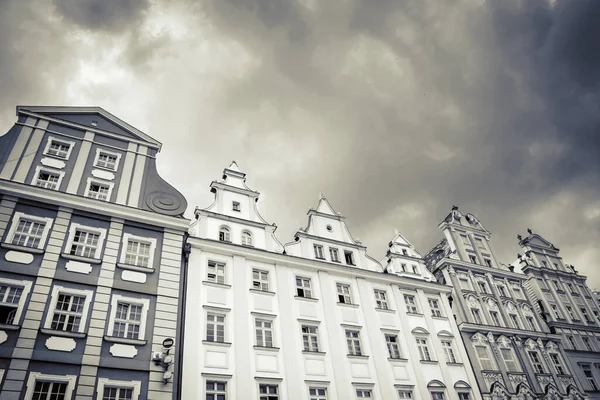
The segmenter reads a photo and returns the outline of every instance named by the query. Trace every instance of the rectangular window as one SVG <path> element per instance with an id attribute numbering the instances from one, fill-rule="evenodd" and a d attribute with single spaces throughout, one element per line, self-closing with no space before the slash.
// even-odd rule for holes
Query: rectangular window
<path id="1" fill-rule="evenodd" d="M 63 173 L 58 171 L 54 171 L 46 168 L 42 168 L 38 167 L 35 175 L 33 184 L 38 187 L 54 190 L 58 190 L 60 183 L 62 179 Z"/>
<path id="2" fill-rule="evenodd" d="M 104 386 L 102 400 L 133 400 L 133 388 L 114 387 Z"/>
<path id="3" fill-rule="evenodd" d="M 58 158 L 67 159 L 69 152 L 70 148 L 70 144 L 66 142 L 62 142 L 54 139 L 49 141 L 51 142 L 48 144 L 46 152 L 43 154 L 54 156 Z"/>
<path id="4" fill-rule="evenodd" d="M 398 337 L 397 335 L 389 334 L 385 334 L 385 338 L 388 350 L 389 356 L 389 357 L 393 359 L 397 359 L 401 358 L 401 355 L 398 343 Z"/>
<path id="5" fill-rule="evenodd" d="M 490 315 L 494 326 L 501 326 L 500 320 L 498 312 L 494 311 L 490 311 Z"/>
<path id="6" fill-rule="evenodd" d="M 444 393 L 445 392 L 433 391 L 431 393 L 432 400 L 445 400 Z"/>
<path id="7" fill-rule="evenodd" d="M 349 265 L 355 265 L 352 251 L 344 251 L 345 261 L 346 264 Z"/>
<path id="8" fill-rule="evenodd" d="M 463 289 L 468 290 L 472 290 L 472 287 L 468 276 L 464 276 L 464 275 L 459 277 L 459 282 L 462 290 Z"/>
<path id="9" fill-rule="evenodd" d="M 54 309 L 50 329 L 55 330 L 73 332 L 79 332 L 86 300 L 86 297 L 67 293 L 59 293 L 57 302 Z"/>
<path id="10" fill-rule="evenodd" d="M 117 169 L 118 162 L 119 158 L 121 157 L 117 154 L 99 150 L 97 154 L 97 158 L 94 165 L 97 167 L 103 168 L 114 171 Z"/>
<path id="11" fill-rule="evenodd" d="M 263 347 L 273 347 L 273 323 L 271 320 L 255 318 L 255 326 L 256 346 Z"/>
<path id="12" fill-rule="evenodd" d="M 537 326 L 533 317 L 531 316 L 526 316 L 526 320 L 531 331 L 537 331 Z"/>
<path id="13" fill-rule="evenodd" d="M 476 349 L 476 353 L 480 363 L 482 370 L 494 370 L 494 366 L 492 361 L 487 347 L 481 346 L 476 346 L 475 349 Z"/>
<path id="14" fill-rule="evenodd" d="M 101 247 L 103 243 L 105 235 L 105 231 L 97 229 L 86 227 L 76 224 L 72 224 L 70 233 L 66 248 L 69 254 L 86 258 L 100 259 Z"/>
<path id="15" fill-rule="evenodd" d="M 572 307 L 569 306 L 565 306 L 566 309 L 571 319 L 575 320 L 579 318 L 576 318 L 573 312 L 573 311 Z"/>
<path id="16" fill-rule="evenodd" d="M 431 356 L 428 347 L 427 339 L 423 338 L 416 338 L 416 341 L 420 356 L 421 361 L 432 361 Z"/>
<path id="17" fill-rule="evenodd" d="M 406 272 L 406 266 L 408 266 L 404 263 L 402 263 L 401 266 L 401 268 L 403 272 Z"/>
<path id="18" fill-rule="evenodd" d="M 378 290 L 374 290 L 374 292 L 376 303 L 376 308 L 381 309 L 388 310 L 388 305 L 385 291 Z"/>
<path id="19" fill-rule="evenodd" d="M 537 351 L 528 351 L 528 354 L 531 362 L 534 367 L 535 372 L 540 374 L 545 372 L 544 368 Z"/>
<path id="20" fill-rule="evenodd" d="M 412 272 L 415 274 L 419 274 L 418 267 L 416 265 L 412 265 Z"/>
<path id="21" fill-rule="evenodd" d="M 112 183 L 106 183 L 98 180 L 92 179 L 88 179 L 87 186 L 84 196 L 90 198 L 105 201 L 109 200 L 113 185 Z"/>
<path id="22" fill-rule="evenodd" d="M 206 400 L 226 400 L 227 396 L 227 382 L 219 381 L 206 381 Z"/>
<path id="23" fill-rule="evenodd" d="M 560 319 L 562 319 L 562 316 L 556 304 L 550 304 L 550 306 L 552 310 L 555 317 L 555 318 Z"/>
<path id="24" fill-rule="evenodd" d="M 465 245 L 471 245 L 471 244 L 467 236 L 468 235 L 462 234 L 460 234 L 461 240 L 462 238 L 462 243 Z"/>
<path id="25" fill-rule="evenodd" d="M 552 281 L 554 287 L 557 291 L 561 291 L 561 288 L 558 282 L 559 281 L 553 280 Z"/>
<path id="26" fill-rule="evenodd" d="M 116 337 L 132 339 L 139 339 L 142 322 L 143 305 L 127 303 L 120 300 L 117 304 L 116 314 L 114 319 L 113 336 Z"/>
<path id="27" fill-rule="evenodd" d="M 512 288 L 514 296 L 517 299 L 523 299 L 523 297 L 522 292 L 520 287 L 516 285 L 513 285 Z"/>
<path id="28" fill-rule="evenodd" d="M 256 290 L 265 291 L 269 291 L 269 284 L 268 271 L 261 270 L 257 269 L 252 269 L 253 279 L 252 288 Z"/>
<path id="29" fill-rule="evenodd" d="M 156 240 L 134 236 L 126 233 L 123 236 L 124 251 L 121 256 L 121 262 L 128 265 L 136 266 L 146 268 L 153 268 L 153 260 L 156 244 Z"/>
<path id="30" fill-rule="evenodd" d="M 509 372 L 514 372 L 518 371 L 517 365 L 514 357 L 512 349 L 506 348 L 502 348 L 500 349 L 503 360 Z"/>
<path id="31" fill-rule="evenodd" d="M 276 384 L 259 384 L 259 400 L 279 400 L 279 394 L 278 385 Z"/>
<path id="32" fill-rule="evenodd" d="M 588 312 L 586 308 L 582 307 L 583 308 L 580 308 L 582 314 L 587 322 L 591 322 L 592 321 Z"/>
<path id="33" fill-rule="evenodd" d="M 504 285 L 497 285 L 498 293 L 499 291 L 500 296 L 505 297 L 507 297 L 507 294 L 506 289 Z"/>
<path id="34" fill-rule="evenodd" d="M 327 400 L 327 389 L 324 387 L 309 387 L 309 400 Z"/>
<path id="35" fill-rule="evenodd" d="M 490 259 L 486 258 L 484 258 L 484 261 L 486 265 L 487 266 L 491 268 L 492 268 L 492 263 Z"/>
<path id="36" fill-rule="evenodd" d="M 339 252 L 337 248 L 329 248 L 330 255 L 331 261 L 336 262 L 340 262 L 339 256 Z"/>
<path id="37" fill-rule="evenodd" d="M 338 302 L 341 303 L 348 304 L 352 304 L 352 300 L 350 292 L 350 286 L 345 284 L 338 284 L 340 283 L 336 284 L 338 296 Z"/>
<path id="38" fill-rule="evenodd" d="M 475 264 L 477 263 L 476 261 L 476 257 L 473 255 L 469 255 L 469 259 L 471 263 Z"/>
<path id="39" fill-rule="evenodd" d="M 587 366 L 581 366 L 581 368 L 584 374 L 589 385 L 593 391 L 597 391 L 600 390 L 595 380 L 591 369 L 590 366 L 586 365 Z"/>
<path id="40" fill-rule="evenodd" d="M 514 328 L 519 329 L 520 329 L 520 325 L 519 323 L 518 316 L 515 314 L 509 314 L 510 318 Z"/>
<path id="41" fill-rule="evenodd" d="M 309 352 L 319 352 L 318 326 L 302 325 L 301 328 L 302 333 L 303 347 L 304 351 Z"/>
<path id="42" fill-rule="evenodd" d="M 458 392 L 459 400 L 471 400 L 471 398 L 470 393 L 464 392 Z"/>
<path id="43" fill-rule="evenodd" d="M 4 283 L 0 283 L 0 323 L 10 325 L 15 324 L 16 321 L 15 317 L 19 309 L 19 305 L 21 302 L 21 297 L 23 293 L 23 287 L 9 285 Z"/>
<path id="44" fill-rule="evenodd" d="M 485 249 L 485 246 L 483 240 L 480 238 L 476 238 L 476 241 L 478 248 L 483 249 Z"/>
<path id="45" fill-rule="evenodd" d="M 24 397 L 27 400 L 70 400 L 72 397 L 73 391 L 77 377 L 76 376 L 54 375 L 47 375 L 36 372 L 30 372 L 28 380 L 26 383 L 26 391 Z"/>
<path id="46" fill-rule="evenodd" d="M 429 305 L 431 310 L 432 316 L 437 317 L 442 317 L 442 314 L 439 302 L 439 300 L 435 299 L 428 299 Z"/>
<path id="47" fill-rule="evenodd" d="M 582 340 L 586 348 L 586 350 L 590 351 L 594 351 L 593 347 L 591 345 L 590 341 L 588 337 L 582 336 Z"/>
<path id="48" fill-rule="evenodd" d="M 482 318 L 481 317 L 480 310 L 476 308 L 471 308 L 471 312 L 475 323 L 480 325 L 483 324 Z"/>
<path id="49" fill-rule="evenodd" d="M 413 399 L 413 395 L 412 390 L 408 390 L 402 389 L 398 391 L 399 398 L 402 399 Z"/>
<path id="50" fill-rule="evenodd" d="M 32 216 L 19 212 L 15 212 L 12 219 L 12 223 L 6 238 L 6 242 L 14 245 L 32 248 L 42 249 L 43 247 L 53 221 L 49 218 L 43 218 Z"/>
<path id="51" fill-rule="evenodd" d="M 207 321 L 206 340 L 212 342 L 225 342 L 225 315 L 209 312 L 207 315 Z"/>
<path id="52" fill-rule="evenodd" d="M 545 282 L 546 281 L 541 278 L 537 278 L 537 281 L 538 283 L 541 288 L 542 289 L 543 289 L 547 290 L 548 288 Z"/>
<path id="53" fill-rule="evenodd" d="M 549 353 L 550 358 L 555 369 L 558 375 L 559 374 L 565 374 L 565 371 L 561 361 L 560 356 L 556 353 Z"/>
<path id="54" fill-rule="evenodd" d="M 452 342 L 448 340 L 444 340 L 441 342 L 444 349 L 446 361 L 448 363 L 457 363 L 456 359 L 452 345 Z"/>
<path id="55" fill-rule="evenodd" d="M 357 398 L 363 399 L 361 398 L 372 398 L 372 390 L 368 389 L 356 389 L 356 392 Z"/>
<path id="56" fill-rule="evenodd" d="M 411 313 L 416 314 L 418 313 L 418 309 L 416 305 L 415 298 L 415 296 L 405 294 L 404 297 L 407 309 L 407 313 Z"/>
<path id="57" fill-rule="evenodd" d="M 315 244 L 312 246 L 314 247 L 315 257 L 318 259 L 324 259 L 323 250 L 323 246 Z"/>
<path id="58" fill-rule="evenodd" d="M 574 337 L 572 336 L 567 336 L 567 338 L 569 342 L 572 349 L 576 350 L 577 348 L 576 342 Z"/>
<path id="59" fill-rule="evenodd" d="M 208 261 L 207 270 L 207 281 L 221 284 L 225 284 L 225 264 L 213 261 Z"/>
<path id="60" fill-rule="evenodd" d="M 297 295 L 299 297 L 311 298 L 312 297 L 311 286 L 311 280 L 308 278 L 296 277 L 296 281 Z"/>
<path id="61" fill-rule="evenodd" d="M 351 355 L 355 355 L 359 356 L 362 355 L 360 339 L 360 332 L 357 330 L 352 330 L 346 329 L 345 332 L 347 342 L 348 354 Z"/>
<path id="62" fill-rule="evenodd" d="M 478 286 L 482 294 L 483 293 L 489 293 L 488 291 L 486 282 L 480 281 L 478 281 Z"/>
<path id="63" fill-rule="evenodd" d="M 232 204 L 232 210 L 235 211 L 240 212 L 241 210 L 240 203 L 236 201 L 233 201 Z"/>

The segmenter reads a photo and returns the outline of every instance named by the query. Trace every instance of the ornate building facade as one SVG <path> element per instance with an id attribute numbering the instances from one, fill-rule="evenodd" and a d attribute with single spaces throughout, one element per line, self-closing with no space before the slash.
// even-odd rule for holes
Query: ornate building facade
<path id="1" fill-rule="evenodd" d="M 398 233 L 391 242 L 388 253 L 381 262 L 369 256 L 366 247 L 350 233 L 343 216 L 335 211 L 324 196 L 320 198 L 317 207 L 309 210 L 307 227 L 297 230 L 293 241 L 284 246 L 274 237 L 275 227 L 260 216 L 256 207 L 259 193 L 247 188 L 245 174 L 233 163 L 223 171 L 223 178 L 210 184 L 216 200 L 209 208 L 196 210 L 196 220 L 190 228 L 190 251 L 186 293 L 183 372 L 183 398 L 221 399 L 238 398 L 262 400 L 403 399 L 481 399 L 467 354 L 463 348 L 447 297 L 452 289 L 436 282 L 411 244 Z"/>
<path id="2" fill-rule="evenodd" d="M 84 399 L 171 399 L 176 396 L 172 364 L 180 355 L 173 345 L 177 334 L 183 241 L 189 222 L 181 217 L 187 205 L 182 195 L 158 176 L 155 159 L 162 144 L 98 107 L 17 107 L 17 122 L 0 141 L 0 400 L 51 399 L 55 400 Z"/>
<path id="3" fill-rule="evenodd" d="M 561 336 L 551 331 L 537 313 L 524 284 L 528 277 L 514 271 L 513 266 L 505 266 L 497 261 L 490 245 L 491 234 L 472 213 L 464 215 L 454 206 L 452 212 L 439 224 L 445 238 L 425 256 L 428 267 L 439 281 L 453 286 L 452 307 L 467 352 L 475 369 L 475 374 L 484 399 L 583 399 L 581 386 L 574 378 L 574 372 L 566 357 Z"/>
<path id="4" fill-rule="evenodd" d="M 519 244 L 525 253 L 518 258 L 518 265 L 529 279 L 527 283 L 528 293 L 536 305 L 550 331 L 560 336 L 565 353 L 571 370 L 590 399 L 600 399 L 600 309 L 586 283 L 586 277 L 579 274 L 574 266 L 565 264 L 559 253 L 559 249 L 541 236 L 528 230 L 529 235 L 525 238 L 519 237 Z"/>

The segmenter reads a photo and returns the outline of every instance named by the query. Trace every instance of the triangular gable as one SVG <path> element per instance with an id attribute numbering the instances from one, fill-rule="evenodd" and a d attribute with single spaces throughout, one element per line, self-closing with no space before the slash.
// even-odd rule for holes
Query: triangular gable
<path id="1" fill-rule="evenodd" d="M 225 169 L 232 171 L 237 172 L 237 173 L 245 175 L 240 169 L 236 161 L 232 161 L 231 164 Z"/>
<path id="2" fill-rule="evenodd" d="M 554 245 L 537 234 L 531 234 L 527 239 L 527 244 L 544 248 L 553 249 L 555 249 Z"/>
<path id="3" fill-rule="evenodd" d="M 331 215 L 336 216 L 338 216 L 338 214 L 332 207 L 326 198 L 322 195 L 320 197 L 319 203 L 316 209 L 316 211 L 322 213 Z"/>
<path id="4" fill-rule="evenodd" d="M 129 138 L 143 141 L 159 148 L 163 145 L 158 141 L 136 128 L 103 109 L 99 107 L 79 107 L 41 106 L 18 106 L 17 111 L 28 111 L 40 115 L 88 127 L 92 130 L 100 130 L 120 135 Z M 97 125 L 91 125 L 94 120 Z"/>

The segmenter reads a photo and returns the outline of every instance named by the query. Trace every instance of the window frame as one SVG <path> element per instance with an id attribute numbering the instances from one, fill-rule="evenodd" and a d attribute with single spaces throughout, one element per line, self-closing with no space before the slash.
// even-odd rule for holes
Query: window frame
<path id="1" fill-rule="evenodd" d="M 69 160 L 71 154 L 77 142 L 67 140 L 50 135 L 47 138 L 46 144 L 44 148 L 43 155 L 66 161 Z M 50 149 L 51 143 L 55 141 L 61 144 L 69 146 L 66 157 L 62 157 L 48 153 Z"/>
<path id="2" fill-rule="evenodd" d="M 241 212 L 241 203 L 238 201 L 236 201 L 232 200 L 232 211 Z"/>
<path id="3" fill-rule="evenodd" d="M 490 349 L 488 345 L 482 344 L 477 344 L 473 346 L 475 350 L 475 355 L 480 366 L 483 371 L 493 371 L 497 370 L 497 366 L 495 361 L 494 360 L 493 355 L 490 354 Z M 484 358 L 483 359 L 479 353 L 478 348 L 484 349 L 485 353 L 488 356 Z M 488 368 L 484 368 L 484 362 L 481 360 L 487 360 L 488 363 L 491 368 L 487 369 Z"/>
<path id="4" fill-rule="evenodd" d="M 593 391 L 597 391 L 600 390 L 600 386 L 596 380 L 594 376 L 592 366 L 589 364 L 579 364 L 580 368 L 582 371 L 588 385 Z M 586 372 L 589 372 L 589 377 L 588 375 Z"/>
<path id="5" fill-rule="evenodd" d="M 302 340 L 302 347 L 304 352 L 313 352 L 315 353 L 322 352 L 320 342 L 319 333 L 319 329 L 318 324 L 301 323 L 301 329 L 300 329 Z M 315 332 L 305 332 L 303 331 L 305 328 L 312 329 L 314 328 Z M 315 345 L 311 339 L 312 338 L 316 338 L 316 350 Z M 308 343 L 308 349 L 304 344 Z M 305 338 L 308 340 L 305 342 Z"/>
<path id="6" fill-rule="evenodd" d="M 44 328 L 53 331 L 68 333 L 84 333 L 86 330 L 92 298 L 94 295 L 94 290 L 86 290 L 76 289 L 64 286 L 54 285 L 52 289 L 48 311 L 45 318 Z M 81 315 L 81 319 L 79 324 L 79 328 L 76 332 L 72 331 L 51 329 L 51 327 L 58 300 L 60 294 L 64 294 L 74 296 L 85 296 L 84 305 Z"/>
<path id="7" fill-rule="evenodd" d="M 205 313 L 205 318 L 204 341 L 211 343 L 228 343 L 227 313 L 221 310 L 207 309 Z M 218 326 L 223 325 L 223 340 L 221 341 L 218 340 Z M 209 340 L 209 324 L 213 324 L 213 340 Z M 209 321 L 209 316 L 215 316 L 215 321 Z M 222 323 L 217 320 L 218 317 L 223 317 L 223 321 Z"/>
<path id="8" fill-rule="evenodd" d="M 275 336 L 274 317 L 269 317 L 262 315 L 258 315 L 254 317 L 254 330 L 255 346 L 265 348 L 276 348 L 275 341 Z M 266 332 L 270 333 L 270 338 L 271 344 L 269 347 L 266 337 Z M 262 343 L 259 343 L 258 332 L 261 331 L 261 337 Z M 265 323 L 270 323 L 270 328 L 266 327 Z M 260 322 L 261 326 L 259 327 L 256 325 Z"/>
<path id="9" fill-rule="evenodd" d="M 403 359 L 403 355 L 400 346 L 399 339 L 399 335 L 395 333 L 383 332 L 386 343 L 386 345 L 388 352 L 388 357 L 391 359 Z M 391 341 L 392 337 L 396 341 Z M 394 352 L 396 355 L 398 356 L 394 356 Z"/>
<path id="10" fill-rule="evenodd" d="M 352 293 L 351 285 L 346 283 L 336 282 L 336 291 L 338 299 L 338 304 L 348 304 L 352 305 L 353 304 Z"/>
<path id="11" fill-rule="evenodd" d="M 218 240 L 221 242 L 227 243 L 231 243 L 231 229 L 227 226 L 223 225 L 219 227 L 218 234 Z M 221 234 L 223 234 L 223 239 L 221 239 Z"/>
<path id="12" fill-rule="evenodd" d="M 353 251 L 349 250 L 344 250 L 344 260 L 346 265 L 349 265 L 356 266 L 356 262 L 355 260 Z M 350 262 L 347 261 L 350 260 Z"/>
<path id="13" fill-rule="evenodd" d="M 273 399 L 280 400 L 282 399 L 282 395 L 279 382 L 273 382 L 269 381 L 265 382 L 263 381 L 259 381 L 258 384 L 257 388 L 258 392 L 258 398 L 259 400 L 266 399 L 271 400 Z M 263 397 L 260 391 L 262 386 L 269 387 L 275 387 L 277 392 L 273 394 L 269 393 L 265 393 L 265 397 L 264 395 Z"/>
<path id="14" fill-rule="evenodd" d="M 318 244 L 314 243 L 316 244 L 313 244 L 313 248 L 315 256 L 316 259 L 321 260 L 325 260 L 324 251 L 324 249 L 322 245 Z"/>
<path id="15" fill-rule="evenodd" d="M 452 338 L 446 337 L 445 337 L 440 340 L 443 350 L 444 348 L 444 352 L 445 358 L 447 363 L 454 364 L 460 363 L 459 362 L 457 358 L 456 353 L 456 352 L 453 345 L 453 341 Z"/>
<path id="16" fill-rule="evenodd" d="M 110 202 L 112 193 L 114 186 L 114 182 L 109 182 L 105 180 L 93 177 L 87 177 L 86 185 L 84 193 L 84 197 L 92 199 L 101 201 Z M 95 184 L 109 187 L 105 199 L 90 196 L 91 190 L 91 184 Z"/>
<path id="17" fill-rule="evenodd" d="M 98 382 L 96 392 L 98 400 L 104 399 L 104 390 L 106 387 L 113 388 L 115 387 L 121 389 L 132 389 L 132 400 L 138 400 L 141 390 L 141 381 L 128 381 L 112 380 L 108 378 L 98 378 Z"/>
<path id="18" fill-rule="evenodd" d="M 513 348 L 509 346 L 504 346 L 499 348 L 500 357 L 505 365 L 507 370 L 509 373 L 516 372 L 522 372 L 522 370 L 516 354 Z M 510 355 L 510 359 L 508 361 L 505 355 L 505 351 Z M 514 369 L 509 368 L 509 363 L 512 363 Z"/>
<path id="19" fill-rule="evenodd" d="M 226 270 L 227 264 L 224 262 L 208 259 L 206 265 L 206 281 L 216 284 L 226 285 L 227 281 Z M 222 267 L 222 274 L 219 274 L 219 267 Z M 214 273 L 211 272 L 212 264 L 214 265 Z M 213 274 L 216 276 L 212 278 L 208 275 Z M 222 282 L 219 281 L 219 277 L 222 277 Z"/>
<path id="20" fill-rule="evenodd" d="M 563 361 L 561 356 L 558 352 L 554 352 L 550 351 L 551 352 L 548 352 L 549 357 L 554 369 L 558 375 L 563 375 L 567 374 L 566 365 Z"/>
<path id="21" fill-rule="evenodd" d="M 313 299 L 312 294 L 313 289 L 312 288 L 312 282 L 311 278 L 304 277 L 300 276 L 295 276 L 296 296 L 297 297 Z M 302 286 L 298 286 L 298 280 L 301 280 L 302 284 Z M 302 290 L 302 294 L 301 296 L 299 290 Z M 308 287 L 303 284 L 308 283 Z M 306 291 L 308 290 L 308 296 L 306 292 Z"/>
<path id="22" fill-rule="evenodd" d="M 376 304 L 376 309 L 385 310 L 389 310 L 389 306 L 387 298 L 387 291 L 379 289 L 374 289 L 374 296 Z"/>
<path id="23" fill-rule="evenodd" d="M 96 153 L 94 158 L 93 167 L 96 168 L 100 168 L 108 171 L 117 172 L 122 154 L 121 153 L 109 151 L 99 147 L 96 148 Z M 97 164 L 100 158 L 101 153 L 104 153 L 105 155 L 114 156 L 116 157 L 115 165 L 114 169 L 109 168 L 105 166 L 101 166 Z"/>
<path id="24" fill-rule="evenodd" d="M 431 311 L 431 315 L 434 317 L 438 317 L 440 318 L 444 317 L 443 313 L 442 312 L 441 303 L 440 305 L 441 300 L 440 299 L 432 298 L 428 298 L 428 303 Z M 434 306 L 435 303 L 435 308 Z"/>
<path id="25" fill-rule="evenodd" d="M 545 368 L 543 364 L 542 359 L 538 351 L 536 350 L 530 350 L 532 349 L 526 351 L 530 362 L 536 374 L 545 374 L 546 372 Z"/>
<path id="26" fill-rule="evenodd" d="M 121 244 L 121 253 L 119 259 L 120 264 L 128 265 L 146 269 L 154 269 L 154 258 L 156 251 L 156 247 L 157 241 L 155 238 L 145 237 L 135 235 L 128 233 L 123 233 Z M 126 262 L 127 250 L 129 240 L 133 240 L 150 245 L 150 248 L 147 267 L 139 266 L 141 265 L 131 264 Z"/>
<path id="27" fill-rule="evenodd" d="M 31 371 L 29 374 L 26 385 L 25 400 L 32 400 L 35 388 L 35 383 L 38 381 L 47 381 L 55 383 L 67 383 L 67 388 L 65 392 L 65 400 L 71 400 L 73 396 L 73 392 L 75 388 L 75 384 L 77 379 L 77 375 L 54 375 Z"/>
<path id="28" fill-rule="evenodd" d="M 362 343 L 360 332 L 361 329 L 357 327 L 351 328 L 345 328 L 344 330 L 346 342 L 347 351 L 348 351 L 347 355 L 352 356 L 364 356 L 363 351 L 362 353 L 363 348 Z M 356 334 L 356 336 L 348 336 L 349 332 L 352 335 Z"/>
<path id="29" fill-rule="evenodd" d="M 264 292 L 269 292 L 270 281 L 269 276 L 270 275 L 268 270 L 264 270 L 257 268 L 252 268 L 252 285 L 251 289 Z M 266 279 L 262 279 L 263 274 L 266 275 Z M 258 274 L 258 278 L 255 278 L 254 275 L 256 273 Z M 258 282 L 258 286 L 254 285 Z"/>
<path id="30" fill-rule="evenodd" d="M 45 246 L 54 221 L 52 218 L 46 217 L 40 217 L 17 211 L 13 213 L 11 220 L 11 224 L 5 237 L 4 243 L 22 248 L 26 251 L 26 249 L 37 249 L 42 250 Z M 45 225 L 37 247 L 24 246 L 13 244 L 14 237 L 17 233 L 17 229 L 22 219 L 41 223 L 42 221 Z"/>
<path id="31" fill-rule="evenodd" d="M 309 384 L 308 387 L 308 399 L 311 400 L 327 400 L 329 399 L 328 394 L 328 387 L 325 385 L 319 385 Z M 319 390 L 323 390 L 325 392 L 322 395 L 318 393 Z M 311 394 L 311 390 L 315 390 L 316 391 L 315 395 Z"/>
<path id="32" fill-rule="evenodd" d="M 64 253 L 72 257 L 79 257 L 87 259 L 99 260 L 103 249 L 104 243 L 107 233 L 106 229 L 93 227 L 73 222 L 69 228 L 69 232 L 68 237 L 65 243 Z M 74 240 L 77 230 L 80 230 L 89 233 L 99 234 L 98 242 L 95 253 L 93 257 L 80 256 L 75 254 L 71 254 L 71 250 L 74 242 Z"/>
<path id="33" fill-rule="evenodd" d="M 41 166 L 37 166 L 35 169 L 32 181 L 31 182 L 32 185 L 38 187 L 50 190 L 59 191 L 62 181 L 65 175 L 65 171 L 54 169 L 49 167 Z M 38 179 L 41 172 L 45 172 L 51 174 L 57 175 L 58 177 L 55 188 L 50 188 L 43 186 L 38 186 Z"/>
<path id="34" fill-rule="evenodd" d="M 404 301 L 406 305 L 406 313 L 411 314 L 419 314 L 419 310 L 418 305 L 416 299 L 416 295 L 412 294 L 408 294 L 404 293 L 403 296 Z M 413 299 L 410 302 L 409 299 Z"/>
<path id="35" fill-rule="evenodd" d="M 22 291 L 16 309 L 15 313 L 13 317 L 13 323 L 9 325 L 20 326 L 21 324 L 21 318 L 30 292 L 33 284 L 32 281 L 22 280 L 17 280 L 2 278 L 0 278 L 0 286 L 21 287 Z M 2 301 L 0 305 L 6 304 Z M 14 304 L 12 303 L 5 303 L 8 304 Z"/>
<path id="36" fill-rule="evenodd" d="M 355 394 L 357 399 L 368 398 L 374 398 L 373 393 L 373 389 L 371 388 L 355 388 Z M 367 393 L 369 393 L 369 396 L 365 396 L 363 395 Z M 359 393 L 360 391 L 361 395 L 359 397 Z"/>
<path id="37" fill-rule="evenodd" d="M 230 375 L 208 374 L 202 373 L 203 381 L 201 395 L 201 399 L 206 399 L 208 394 L 219 395 L 224 395 L 226 400 L 230 398 L 228 390 L 228 385 L 229 387 L 231 377 Z M 209 391 L 207 387 L 208 383 L 212 383 L 217 384 L 221 383 L 225 385 L 225 392 L 218 392 L 218 390 L 213 390 Z M 216 395 L 213 399 L 217 399 Z"/>
<path id="38" fill-rule="evenodd" d="M 434 360 L 429 346 L 428 337 L 421 335 L 415 336 L 415 341 L 419 354 L 419 360 L 429 362 Z"/>
<path id="39" fill-rule="evenodd" d="M 110 304 L 111 308 L 107 330 L 107 336 L 117 339 L 134 340 L 145 340 L 145 333 L 147 325 L 147 316 L 150 306 L 150 300 L 142 298 L 134 298 L 125 296 L 118 294 L 113 294 L 111 298 L 111 302 Z M 114 336 L 114 329 L 117 307 L 119 302 L 126 303 L 132 305 L 142 305 L 139 334 L 137 339 L 132 339 L 124 337 Z"/>
<path id="40" fill-rule="evenodd" d="M 254 246 L 254 243 L 252 233 L 248 230 L 243 230 L 241 234 L 241 243 L 243 246 L 252 247 Z"/>
<path id="41" fill-rule="evenodd" d="M 332 262 L 336 262 L 341 263 L 341 261 L 339 257 L 339 248 L 329 247 L 330 258 Z M 334 256 L 335 253 L 335 258 Z"/>

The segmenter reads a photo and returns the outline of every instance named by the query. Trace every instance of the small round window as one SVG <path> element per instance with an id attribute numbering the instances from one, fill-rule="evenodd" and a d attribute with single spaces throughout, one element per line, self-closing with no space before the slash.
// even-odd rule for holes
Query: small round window
<path id="1" fill-rule="evenodd" d="M 326 227 L 327 231 L 332 232 L 333 229 L 331 225 L 327 225 Z"/>

